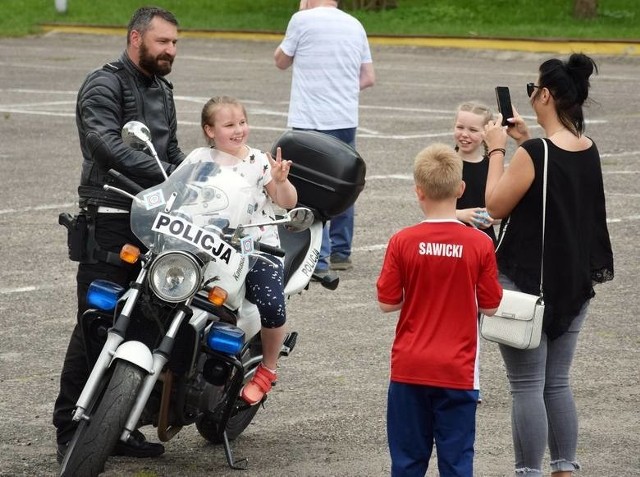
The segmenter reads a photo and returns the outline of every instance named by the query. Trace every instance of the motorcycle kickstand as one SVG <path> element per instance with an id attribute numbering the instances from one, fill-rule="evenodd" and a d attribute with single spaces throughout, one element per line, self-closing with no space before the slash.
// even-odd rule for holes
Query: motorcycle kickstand
<path id="1" fill-rule="evenodd" d="M 228 464 L 232 469 L 239 470 L 246 470 L 248 466 L 248 458 L 243 458 L 235 462 L 233 455 L 230 444 L 228 438 L 226 430 L 222 434 L 223 439 L 223 443 L 226 459 Z"/>

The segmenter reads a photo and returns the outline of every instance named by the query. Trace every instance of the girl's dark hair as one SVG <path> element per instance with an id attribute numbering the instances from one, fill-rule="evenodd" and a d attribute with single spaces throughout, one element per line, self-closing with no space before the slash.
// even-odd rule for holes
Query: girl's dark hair
<path id="1" fill-rule="evenodd" d="M 587 99 L 590 86 L 589 78 L 594 72 L 598 72 L 597 66 L 593 59 L 581 53 L 574 53 L 565 61 L 554 59 L 546 60 L 539 68 L 539 87 L 545 87 L 549 90 L 555 101 L 556 112 L 561 123 L 579 137 L 584 131 L 584 124 L 583 105 Z"/>
<path id="2" fill-rule="evenodd" d="M 149 6 L 145 7 L 141 7 L 135 11 L 128 25 L 127 44 L 130 43 L 131 32 L 134 30 L 138 31 L 143 36 L 149 28 L 151 21 L 157 16 L 170 23 L 178 27 L 178 22 L 175 16 L 170 11 L 158 7 Z"/>

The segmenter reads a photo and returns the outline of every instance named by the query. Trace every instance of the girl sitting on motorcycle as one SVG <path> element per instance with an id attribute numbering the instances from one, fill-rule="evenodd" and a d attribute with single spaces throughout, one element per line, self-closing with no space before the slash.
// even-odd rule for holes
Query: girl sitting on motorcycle
<path id="1" fill-rule="evenodd" d="M 198 148 L 189 155 L 192 159 L 211 157 L 211 147 L 226 154 L 215 154 L 215 161 L 220 166 L 239 174 L 253 187 L 253 205 L 250 211 L 252 224 L 276 219 L 272 203 L 289 210 L 297 204 L 297 191 L 287 178 L 292 161 L 282 160 L 279 147 L 275 161 L 270 154 L 247 146 L 249 127 L 244 106 L 234 98 L 223 96 L 211 98 L 204 106 L 201 115 L 201 125 L 209 147 Z M 260 260 L 250 271 L 246 279 L 248 299 L 257 305 L 261 319 L 261 336 L 263 351 L 263 359 L 250 382 L 245 385 L 241 392 L 242 399 L 251 405 L 259 404 L 276 381 L 277 360 L 285 335 L 285 323 L 284 276 L 282 262 L 274 257 L 272 261 Z M 265 244 L 280 247 L 280 242 L 276 225 L 249 228 L 253 239 Z"/>

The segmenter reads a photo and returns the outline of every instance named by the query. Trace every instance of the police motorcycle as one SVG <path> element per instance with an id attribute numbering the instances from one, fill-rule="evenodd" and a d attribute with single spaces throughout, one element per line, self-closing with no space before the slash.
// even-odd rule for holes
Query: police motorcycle
<path id="1" fill-rule="evenodd" d="M 233 207 L 236 215 L 225 213 L 227 203 L 248 204 L 247 183 L 212 162 L 184 163 L 160 185 L 132 194 L 111 186 L 104 186 L 132 198 L 131 229 L 149 251 L 142 255 L 134 246 L 124 246 L 119 257 L 130 264 L 140 260 L 140 273 L 127 290 L 109 281 L 97 280 L 90 287 L 86 298 L 91 307 L 82 318 L 88 350 L 104 343 L 78 401 L 72 418 L 80 423 L 62 462 L 60 476 L 98 475 L 119 438 L 125 442 L 132 431 L 143 425 L 154 425 L 162 442 L 170 441 L 184 426 L 193 424 L 207 441 L 223 445 L 228 466 L 239 469 L 247 468 L 247 459 L 235 459 L 230 445 L 249 425 L 261 406 L 249 406 L 238 396 L 243 385 L 250 380 L 262 358 L 258 308 L 245 298 L 245 276 L 258 260 L 274 260 L 273 256 L 284 256 L 286 297 L 308 290 L 319 255 L 323 225 L 330 212 L 337 210 L 336 199 L 328 202 L 326 192 L 314 208 L 298 207 L 284 213 L 274 221 L 249 225 L 248 207 Z M 328 136 L 316 137 L 310 132 L 295 132 L 293 139 L 287 132 L 273 146 L 281 147 L 286 158 L 298 153 L 312 161 L 323 151 L 343 147 Z M 147 128 L 142 123 L 130 122 L 122 130 L 124 141 L 133 146 L 146 148 L 159 161 Z M 278 224 L 282 249 L 256 243 L 248 232 L 253 227 Z M 301 196 L 318 197 L 299 190 L 317 187 L 318 177 L 301 164 L 289 173 Z M 347 153 L 356 159 L 362 188 L 342 194 L 342 207 L 347 208 L 364 186 L 364 163 L 353 149 Z M 296 346 L 297 332 L 288 333 L 279 354 L 287 357 Z M 343 173 L 340 185 L 321 186 L 334 192 L 350 182 Z M 339 281 L 318 279 L 325 288 L 335 289 Z M 119 183 L 135 192 L 136 185 L 122 176 Z"/>

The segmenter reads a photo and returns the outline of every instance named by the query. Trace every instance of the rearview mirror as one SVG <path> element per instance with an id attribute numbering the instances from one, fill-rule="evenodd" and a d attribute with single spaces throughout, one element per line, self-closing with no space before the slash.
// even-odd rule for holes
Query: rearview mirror
<path id="1" fill-rule="evenodd" d="M 315 219 L 313 212 L 309 209 L 304 207 L 300 207 L 289 210 L 289 215 L 290 221 L 283 226 L 290 231 L 295 233 L 304 231 L 308 229 L 313 223 Z"/>
<path id="2" fill-rule="evenodd" d="M 165 180 L 168 178 L 167 174 L 163 167 L 155 149 L 151 141 L 151 134 L 149 128 L 141 122 L 137 121 L 129 121 L 122 127 L 121 136 L 124 143 L 129 146 L 140 145 L 145 147 L 150 151 L 156 162 Z"/>
<path id="3" fill-rule="evenodd" d="M 146 125 L 138 121 L 129 121 L 123 126 L 121 135 L 124 143 L 130 146 L 135 144 L 144 146 L 148 146 L 151 141 L 151 136 L 150 131 Z"/>

